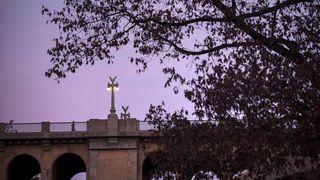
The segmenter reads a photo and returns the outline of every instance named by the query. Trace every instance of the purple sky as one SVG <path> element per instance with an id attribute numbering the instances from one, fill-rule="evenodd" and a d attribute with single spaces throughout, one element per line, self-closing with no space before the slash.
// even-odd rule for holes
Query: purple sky
<path id="1" fill-rule="evenodd" d="M 116 108 L 119 115 L 121 111 L 121 105 L 130 105 L 129 111 L 132 117 L 142 120 L 148 109 L 150 104 L 159 104 L 164 100 L 169 110 L 175 110 L 184 106 L 190 110 L 192 106 L 188 101 L 184 99 L 183 94 L 174 95 L 171 88 L 164 88 L 164 84 L 166 76 L 162 74 L 162 65 L 151 59 L 150 67 L 145 73 L 137 74 L 135 65 L 129 63 L 128 56 L 134 51 L 129 48 L 123 48 L 117 54 L 114 64 L 109 65 L 104 61 L 96 63 L 95 66 L 84 66 L 78 70 L 77 74 L 70 74 L 58 84 L 53 78 L 49 79 L 43 75 L 50 66 L 49 57 L 46 53 L 47 49 L 53 46 L 52 39 L 59 34 L 56 26 L 51 24 L 45 25 L 46 18 L 41 15 L 41 6 L 45 5 L 51 9 L 60 9 L 62 1 L 54 1 L 34 0 L 30 1 L 22 0 L 0 0 L 0 122 L 7 122 L 12 119 L 16 122 L 67 121 L 86 121 L 92 118 L 97 118 L 101 119 L 106 118 L 110 108 L 110 93 L 106 91 L 106 86 L 109 81 L 109 76 L 118 76 L 118 82 L 120 86 L 120 90 L 116 95 Z M 180 69 L 184 69 L 188 75 L 191 73 L 184 65 L 180 65 Z"/>

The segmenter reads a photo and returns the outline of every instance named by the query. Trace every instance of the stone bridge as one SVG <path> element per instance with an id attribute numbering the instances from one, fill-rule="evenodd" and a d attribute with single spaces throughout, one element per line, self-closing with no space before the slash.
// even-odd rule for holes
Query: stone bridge
<path id="1" fill-rule="evenodd" d="M 65 122 L 61 123 L 53 122 L 8 124 L 0 123 L 0 180 L 29 180 L 40 175 L 42 180 L 69 180 L 78 173 L 82 172 L 86 172 L 86 180 L 149 180 L 154 170 L 147 153 L 157 148 L 156 144 L 152 143 L 150 131 L 146 130 L 152 128 L 145 122 L 132 118 L 118 119 L 117 114 L 109 114 L 108 119 L 91 119 L 86 122 Z M 307 158 L 305 161 L 307 165 L 304 167 L 294 167 L 288 168 L 288 172 L 289 176 L 270 175 L 265 179 L 276 179 L 280 180 L 295 179 L 302 179 L 315 180 L 320 178 L 319 173 L 314 173 L 311 169 L 317 169 L 316 164 L 311 164 Z M 250 178 L 244 176 L 239 179 L 255 179 L 254 176 Z"/>
<path id="2" fill-rule="evenodd" d="M 45 122 L 39 123 L 30 123 L 10 124 L 0 123 L 0 180 L 29 180 L 36 175 L 41 177 L 44 180 L 69 180 L 76 174 L 80 172 L 86 172 L 86 180 L 136 180 L 149 179 L 148 175 L 154 170 L 146 153 L 155 149 L 156 145 L 151 143 L 150 138 L 150 133 L 146 130 L 145 122 L 141 122 L 134 118 L 128 118 L 120 119 L 114 114 L 110 114 L 107 119 L 90 119 L 89 121 L 80 123 L 76 122 L 62 123 Z"/>

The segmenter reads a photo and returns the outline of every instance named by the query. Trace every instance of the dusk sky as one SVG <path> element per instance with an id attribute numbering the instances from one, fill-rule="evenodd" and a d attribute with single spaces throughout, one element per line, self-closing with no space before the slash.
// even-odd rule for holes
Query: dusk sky
<path id="1" fill-rule="evenodd" d="M 53 46 L 53 38 L 58 36 L 59 32 L 56 25 L 50 24 L 46 24 L 46 17 L 41 15 L 41 8 L 43 4 L 50 9 L 60 9 L 62 5 L 62 0 L 57 1 L 31 0 L 33 1 L 19 0 L 0 0 L 0 122 L 9 122 L 12 118 L 16 123 L 27 122 L 56 121 L 86 121 L 93 118 L 97 118 L 102 119 L 106 118 L 110 108 L 110 93 L 106 91 L 106 86 L 109 81 L 109 76 L 118 76 L 117 80 L 119 84 L 120 90 L 116 95 L 116 107 L 118 115 L 122 112 L 121 105 L 130 105 L 129 111 L 133 117 L 143 120 L 150 104 L 158 105 L 164 100 L 169 110 L 175 110 L 184 107 L 190 110 L 193 106 L 184 98 L 182 92 L 178 95 L 174 95 L 171 88 L 164 88 L 166 77 L 162 72 L 163 65 L 160 65 L 156 59 L 150 59 L 149 69 L 145 72 L 141 74 L 136 73 L 137 67 L 129 62 L 128 58 L 134 51 L 128 47 L 122 49 L 116 53 L 115 63 L 110 65 L 105 61 L 98 62 L 93 66 L 83 66 L 74 74 L 67 74 L 67 79 L 62 79 L 59 85 L 53 78 L 46 78 L 44 73 L 51 66 L 50 61 L 50 56 L 47 55 L 47 49 Z M 179 64 L 179 69 L 186 71 L 183 72 L 190 75 L 193 71 L 187 69 L 184 64 Z"/>

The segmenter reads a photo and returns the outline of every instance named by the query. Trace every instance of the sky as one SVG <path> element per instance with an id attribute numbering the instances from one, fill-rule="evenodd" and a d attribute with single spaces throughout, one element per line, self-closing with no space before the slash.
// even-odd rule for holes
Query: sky
<path id="1" fill-rule="evenodd" d="M 165 66 L 159 64 L 155 59 L 150 59 L 150 66 L 145 73 L 136 73 L 137 67 L 129 62 L 128 57 L 135 51 L 128 47 L 122 48 L 116 54 L 115 63 L 110 65 L 105 61 L 98 62 L 93 66 L 83 66 L 74 74 L 67 74 L 67 78 L 58 83 L 52 78 L 45 77 L 44 73 L 51 66 L 50 61 L 50 56 L 45 52 L 54 45 L 52 39 L 60 34 L 57 26 L 50 24 L 46 24 L 46 17 L 41 15 L 41 8 L 43 4 L 50 9 L 60 9 L 62 5 L 62 0 L 47 1 L 43 0 L 34 0 L 30 1 L 22 0 L 0 0 L 0 122 L 8 122 L 13 119 L 15 123 L 39 122 L 46 121 L 56 122 L 85 121 L 92 119 L 105 119 L 109 113 L 110 105 L 110 93 L 105 89 L 109 80 L 109 76 L 117 76 L 120 90 L 116 94 L 116 107 L 118 116 L 122 112 L 121 105 L 125 106 L 129 105 L 129 111 L 132 118 L 143 120 L 151 103 L 157 105 L 164 101 L 168 109 L 172 111 L 179 109 L 182 107 L 192 111 L 192 105 L 184 97 L 182 93 L 175 95 L 171 88 L 164 88 L 165 81 L 167 76 L 162 73 L 162 68 Z M 186 74 L 192 75 L 192 72 L 185 67 L 185 64 L 178 64 L 179 68 Z"/>

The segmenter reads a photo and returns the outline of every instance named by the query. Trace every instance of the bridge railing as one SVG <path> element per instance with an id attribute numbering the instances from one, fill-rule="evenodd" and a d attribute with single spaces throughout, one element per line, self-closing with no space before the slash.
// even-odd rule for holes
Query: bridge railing
<path id="1" fill-rule="evenodd" d="M 87 122 L 76 122 L 72 121 L 74 122 L 50 122 L 50 132 L 72 132 L 83 131 L 87 131 Z"/>
<path id="2" fill-rule="evenodd" d="M 11 121 L 8 123 L 0 123 L 0 133 L 6 133 L 4 134 L 11 133 L 38 133 L 43 132 L 47 133 L 52 132 L 68 132 L 87 131 L 87 122 L 73 122 L 75 121 L 69 122 L 52 122 L 32 123 L 14 123 Z"/>
<path id="3" fill-rule="evenodd" d="M 144 121 L 140 121 L 139 124 L 139 129 L 142 130 L 150 130 L 154 129 L 153 125 L 148 124 L 148 122 Z"/>
<path id="4" fill-rule="evenodd" d="M 23 132 L 21 133 L 30 132 L 41 132 L 41 123 L 13 123 L 9 124 L 6 124 L 5 128 L 4 133 L 19 133 Z"/>
<path id="5" fill-rule="evenodd" d="M 147 122 L 148 121 L 141 121 L 139 122 L 140 126 L 140 130 L 151 130 L 155 129 L 155 127 Z M 192 120 L 188 120 L 188 122 L 192 124 L 195 123 L 204 123 L 208 121 L 202 121 Z"/>
<path id="6" fill-rule="evenodd" d="M 87 122 L 75 122 L 71 121 L 73 122 L 52 122 L 32 123 L 0 123 L 3 127 L 2 128 L 3 133 L 30 133 L 51 132 L 80 132 L 87 131 Z M 140 121 L 139 124 L 139 129 L 142 130 L 148 130 L 153 129 L 153 126 L 149 124 L 145 121 Z"/>
<path id="7" fill-rule="evenodd" d="M 32 123 L 14 123 L 11 121 L 8 123 L 0 123 L 0 133 L 29 133 L 34 132 L 32 133 L 37 133 L 44 132 L 42 133 L 57 132 L 82 132 L 87 131 L 87 122 L 74 122 L 76 121 L 68 122 L 52 122 Z M 150 130 L 154 129 L 153 125 L 152 125 L 145 121 L 139 121 L 139 129 L 142 130 Z M 194 121 L 190 121 L 190 123 L 196 122 Z"/>

